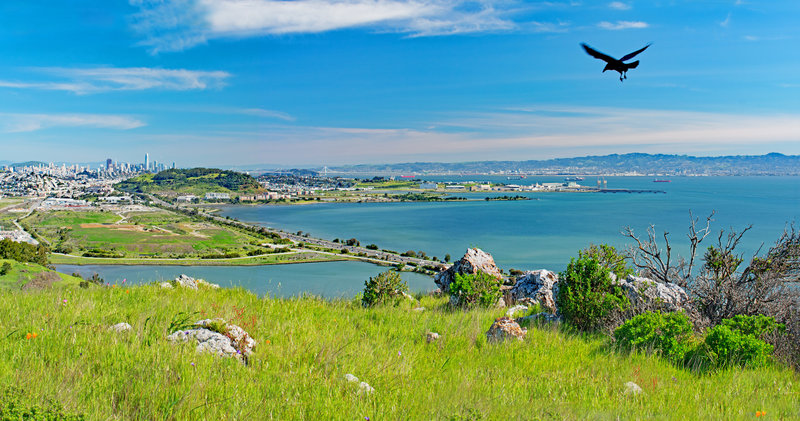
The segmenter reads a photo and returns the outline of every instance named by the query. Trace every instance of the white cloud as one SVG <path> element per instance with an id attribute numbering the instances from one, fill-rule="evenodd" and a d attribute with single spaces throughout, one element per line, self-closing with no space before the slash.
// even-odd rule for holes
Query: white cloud
<path id="1" fill-rule="evenodd" d="M 724 20 L 720 22 L 720 26 L 724 27 L 728 27 L 729 23 L 730 25 L 731 17 L 732 13 L 729 12 L 725 20 Z"/>
<path id="2" fill-rule="evenodd" d="M 265 109 L 255 108 L 250 108 L 246 109 L 239 109 L 234 112 L 241 114 L 267 118 L 275 118 L 280 119 L 286 121 L 294 121 L 297 119 L 295 117 L 287 113 L 279 111 Z"/>
<path id="3" fill-rule="evenodd" d="M 9 133 L 31 132 L 49 128 L 82 127 L 101 128 L 105 129 L 126 130 L 132 129 L 144 126 L 144 122 L 130 117 L 117 115 L 87 114 L 32 114 L 0 113 L 0 126 L 4 132 Z"/>
<path id="4" fill-rule="evenodd" d="M 612 23 L 607 21 L 604 21 L 597 24 L 601 29 L 613 30 L 636 29 L 640 29 L 649 27 L 648 23 L 641 21 L 616 21 L 616 23 Z"/>
<path id="5" fill-rule="evenodd" d="M 613 9 L 620 10 L 630 10 L 631 6 L 628 4 L 618 1 L 614 1 L 608 4 L 608 6 Z"/>
<path id="6" fill-rule="evenodd" d="M 67 81 L 59 82 L 46 81 L 42 82 L 28 82 L 0 81 L 0 87 L 26 89 L 57 90 L 69 91 L 79 94 L 83 94 L 113 91 L 129 91 L 155 89 L 166 90 L 201 90 L 223 86 L 225 80 L 232 75 L 222 71 L 200 71 L 180 69 L 98 67 L 100 68 L 34 68 L 34 72 L 47 74 Z"/>
<path id="7" fill-rule="evenodd" d="M 509 2 L 501 0 L 298 0 L 291 1 L 275 0 L 129 0 L 141 10 L 134 17 L 134 28 L 148 38 L 141 43 L 151 48 L 151 52 L 180 51 L 215 38 L 311 33 L 362 27 L 385 31 L 407 33 L 411 36 L 426 36 L 513 29 L 517 25 L 506 17 L 505 7 Z"/>

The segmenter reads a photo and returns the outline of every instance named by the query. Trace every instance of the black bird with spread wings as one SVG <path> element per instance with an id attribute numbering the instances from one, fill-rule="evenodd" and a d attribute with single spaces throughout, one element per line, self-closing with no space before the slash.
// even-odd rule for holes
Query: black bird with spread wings
<path id="1" fill-rule="evenodd" d="M 624 56 L 619 60 L 600 52 L 590 47 L 584 43 L 580 44 L 588 54 L 597 59 L 601 59 L 607 63 L 603 71 L 612 70 L 616 71 L 620 73 L 620 82 L 627 78 L 627 71 L 638 66 L 639 62 L 638 60 L 630 63 L 625 63 L 623 62 L 630 59 L 647 49 L 652 44 L 649 44 L 638 50 Z"/>

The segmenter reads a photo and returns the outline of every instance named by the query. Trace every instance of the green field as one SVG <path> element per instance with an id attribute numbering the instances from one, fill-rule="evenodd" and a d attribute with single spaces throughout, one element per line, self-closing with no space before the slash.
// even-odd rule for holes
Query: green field
<path id="1" fill-rule="evenodd" d="M 241 289 L 194 291 L 145 286 L 126 288 L 93 287 L 88 289 L 17 291 L 0 294 L 0 384 L 7 392 L 0 408 L 10 402 L 22 409 L 35 405 L 66 414 L 83 414 L 88 419 L 242 419 L 475 420 L 540 419 L 569 420 L 706 419 L 749 420 L 763 410 L 769 419 L 799 419 L 800 378 L 792 371 L 775 366 L 751 370 L 733 369 L 701 375 L 676 367 L 655 356 L 617 353 L 604 336 L 582 336 L 546 326 L 530 328 L 525 342 L 487 344 L 484 333 L 503 309 L 452 311 L 445 308 L 446 298 L 423 297 L 421 303 L 366 309 L 357 301 L 326 301 L 314 298 L 286 299 L 261 298 Z M 188 313 L 190 321 L 218 315 L 242 326 L 259 342 L 249 365 L 207 354 L 197 354 L 193 345 L 173 345 L 164 340 L 172 320 Z M 353 374 L 376 389 L 371 395 L 359 394 L 357 385 L 345 381 L 344 374 Z M 134 331 L 123 334 L 109 332 L 106 327 L 119 322 L 131 323 Z M 624 383 L 631 381 L 643 388 L 641 396 L 625 394 Z M 423 337 L 428 330 L 438 332 L 442 339 L 429 345 Z M 427 308 L 422 312 L 411 311 L 416 304 Z"/>
<path id="2" fill-rule="evenodd" d="M 12 260 L 0 259 L 0 267 L 6 264 L 10 265 L 10 269 L 4 274 L 0 274 L 0 291 L 6 291 L 10 289 L 15 289 L 36 287 L 38 288 L 50 286 L 76 286 L 81 280 L 71 276 L 56 272 L 37 264 L 31 263 L 22 263 Z"/>
<path id="3" fill-rule="evenodd" d="M 49 261 L 53 264 L 94 265 L 110 264 L 115 265 L 170 265 L 193 266 L 218 266 L 222 265 L 241 266 L 248 266 L 280 264 L 306 263 L 343 260 L 350 260 L 354 258 L 343 255 L 334 255 L 311 252 L 294 252 L 239 258 L 207 259 L 194 259 L 190 258 L 184 259 L 150 258 L 107 258 L 68 256 L 57 254 L 52 254 Z"/>
<path id="4" fill-rule="evenodd" d="M 155 210 L 151 212 L 130 212 L 122 215 L 101 211 L 67 211 L 37 212 L 23 221 L 49 242 L 53 250 L 74 255 L 87 254 L 102 257 L 127 257 L 194 258 L 223 254 L 234 254 L 243 256 L 250 252 L 261 254 L 269 250 L 259 246 L 264 240 L 243 232 L 162 210 Z"/>

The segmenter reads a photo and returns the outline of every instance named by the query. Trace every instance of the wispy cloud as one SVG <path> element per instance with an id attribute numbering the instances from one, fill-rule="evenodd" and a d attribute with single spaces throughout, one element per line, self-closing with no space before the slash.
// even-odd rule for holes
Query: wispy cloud
<path id="1" fill-rule="evenodd" d="M 607 21 L 602 22 L 598 23 L 598 27 L 608 30 L 613 30 L 636 29 L 640 29 L 649 27 L 648 23 L 641 21 L 616 21 L 616 23 L 612 23 Z"/>
<path id="2" fill-rule="evenodd" d="M 710 151 L 724 151 L 734 153 L 764 145 L 797 154 L 796 138 L 800 130 L 800 115 L 772 115 L 764 116 L 683 111 L 594 107 L 537 106 L 480 113 L 458 113 L 443 119 L 422 123 L 419 127 L 397 128 L 365 127 L 327 127 L 278 124 L 260 127 L 252 132 L 204 133 L 200 136 L 225 139 L 224 144 L 237 145 L 263 154 L 262 161 L 328 165 L 346 163 L 385 162 L 388 158 L 395 162 L 424 161 L 458 161 L 500 159 L 532 159 L 561 156 L 580 156 L 589 153 L 635 152 L 704 154 Z"/>
<path id="3" fill-rule="evenodd" d="M 231 75 L 223 71 L 202 71 L 179 69 L 98 67 L 96 68 L 36 68 L 32 69 L 34 73 L 42 74 L 62 80 L 58 81 L 7 81 L 0 80 L 0 87 L 23 89 L 55 90 L 68 91 L 78 94 L 86 94 L 113 91 L 128 91 L 147 90 L 151 89 L 180 91 L 187 90 L 201 90 L 221 87 Z"/>
<path id="4" fill-rule="evenodd" d="M 608 6 L 613 9 L 620 10 L 629 10 L 631 9 L 631 5 L 618 1 L 614 1 L 610 3 L 609 2 Z"/>
<path id="5" fill-rule="evenodd" d="M 116 115 L 92 114 L 32 114 L 0 113 L 0 126 L 3 132 L 10 133 L 31 132 L 51 128 L 82 127 L 122 130 L 127 130 L 145 126 L 145 123 L 137 119 L 126 116 Z"/>
<path id="6" fill-rule="evenodd" d="M 517 25 L 506 17 L 508 1 L 477 0 L 296 0 L 292 1 L 270 0 L 130 0 L 131 4 L 139 8 L 139 12 L 133 17 L 133 27 L 147 38 L 141 44 L 148 46 L 153 53 L 183 50 L 216 38 L 230 38 L 269 35 L 316 33 L 349 28 L 363 27 L 405 33 L 411 36 L 428 36 L 514 29 Z"/>
<path id="7" fill-rule="evenodd" d="M 724 27 L 728 27 L 730 23 L 731 19 L 732 13 L 729 12 L 727 16 L 724 20 L 720 22 L 720 26 Z"/>
<path id="8" fill-rule="evenodd" d="M 241 114 L 267 118 L 273 118 L 280 119 L 286 121 L 294 121 L 297 119 L 295 117 L 287 113 L 279 111 L 265 109 L 255 108 L 249 108 L 245 109 L 239 109 L 235 110 L 236 113 Z"/>

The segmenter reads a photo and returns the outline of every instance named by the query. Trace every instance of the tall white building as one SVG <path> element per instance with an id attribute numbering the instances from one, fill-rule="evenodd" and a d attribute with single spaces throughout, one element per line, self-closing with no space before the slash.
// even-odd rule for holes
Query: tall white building
<path id="1" fill-rule="evenodd" d="M 145 155 L 144 166 L 145 171 L 148 171 L 149 169 L 149 155 L 147 152 Z"/>

